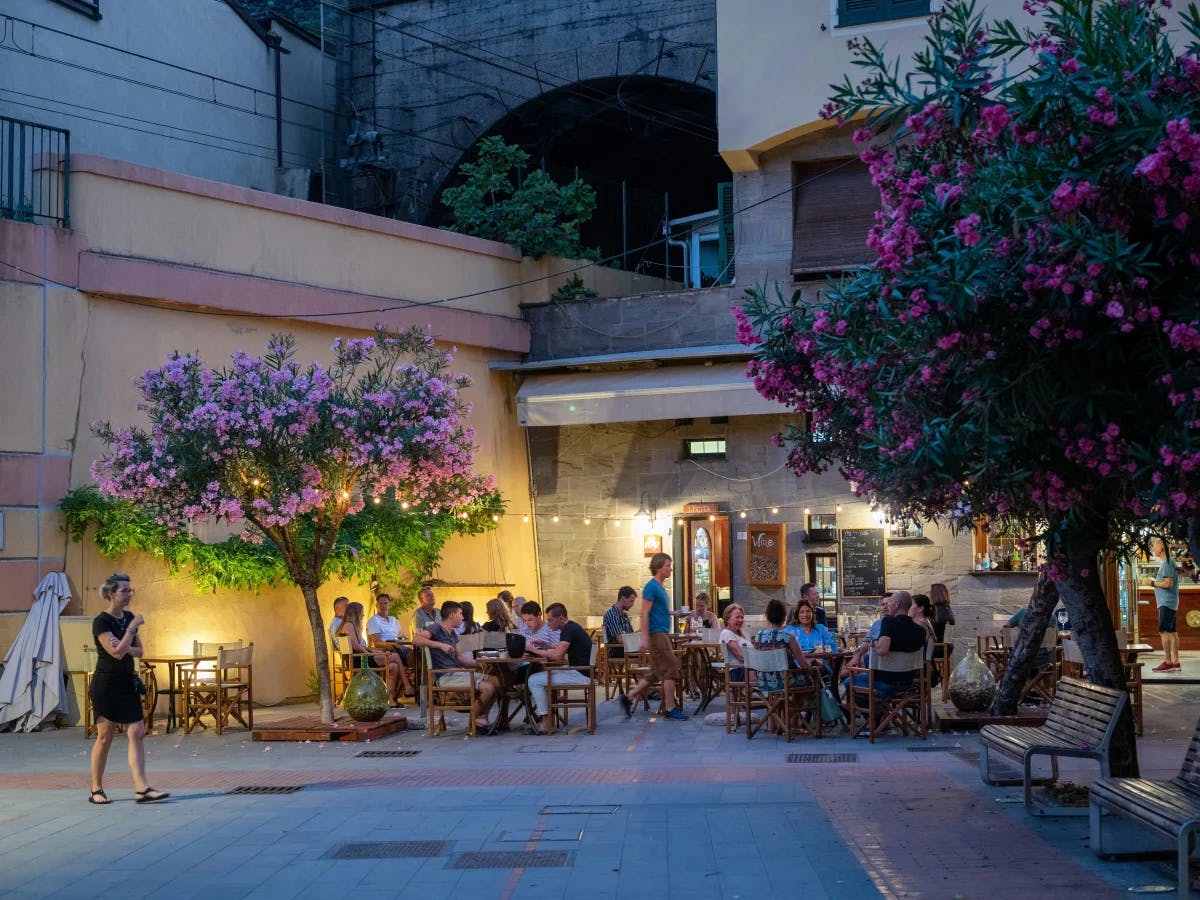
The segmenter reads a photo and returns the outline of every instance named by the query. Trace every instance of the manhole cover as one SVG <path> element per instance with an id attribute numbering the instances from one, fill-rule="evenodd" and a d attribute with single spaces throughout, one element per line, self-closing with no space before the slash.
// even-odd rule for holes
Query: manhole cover
<path id="1" fill-rule="evenodd" d="M 787 763 L 798 763 L 802 764 L 817 763 L 850 763 L 857 762 L 857 753 L 831 753 L 829 754 L 789 754 L 787 758 Z"/>
<path id="2" fill-rule="evenodd" d="M 584 829 L 578 826 L 557 826 L 543 827 L 532 832 L 528 828 L 514 831 L 502 831 L 496 839 L 496 843 L 514 843 L 527 844 L 531 841 L 540 843 L 553 842 L 564 842 L 577 843 L 583 839 Z"/>
<path id="3" fill-rule="evenodd" d="M 240 786 L 228 791 L 227 794 L 232 795 L 281 795 L 294 793 L 300 791 L 303 786 L 293 785 L 291 786 Z"/>
<path id="4" fill-rule="evenodd" d="M 404 750 L 382 751 L 372 750 L 370 751 L 363 751 L 355 755 L 358 758 L 399 758 L 412 757 L 417 755 L 422 751 L 418 750 Z"/>
<path id="5" fill-rule="evenodd" d="M 380 859 L 403 858 L 433 858 L 443 854 L 447 846 L 446 841 L 399 841 L 395 842 L 364 842 L 343 844 L 326 854 L 327 858 L 338 859 Z"/>
<path id="6" fill-rule="evenodd" d="M 570 853 L 566 851 L 478 851 L 458 854 L 450 868 L 457 869 L 480 869 L 545 868 L 566 867 L 570 861 Z"/>
<path id="7" fill-rule="evenodd" d="M 619 805 L 549 805 L 539 809 L 539 815 L 603 815 L 614 814 L 620 809 Z"/>
<path id="8" fill-rule="evenodd" d="M 1140 885 L 1128 887 L 1127 891 L 1133 893 L 1166 893 L 1175 892 L 1175 885 L 1153 884 L 1147 885 Z"/>

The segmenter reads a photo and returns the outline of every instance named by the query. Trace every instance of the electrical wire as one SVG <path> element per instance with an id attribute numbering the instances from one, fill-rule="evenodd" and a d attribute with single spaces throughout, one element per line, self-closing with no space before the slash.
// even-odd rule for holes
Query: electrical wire
<path id="1" fill-rule="evenodd" d="M 664 237 L 635 248 L 599 260 L 586 262 L 560 271 L 507 284 L 428 301 L 420 301 L 379 296 L 386 304 L 371 308 L 330 312 L 306 312 L 282 314 L 231 312 L 216 310 L 190 310 L 195 313 L 224 317 L 264 319 L 295 319 L 328 318 L 386 312 L 413 307 L 431 307 L 532 285 L 615 261 L 627 253 L 635 253 L 643 249 L 662 245 L 668 239 Z M 764 204 L 794 192 L 855 162 L 853 157 L 807 179 L 731 212 L 733 218 Z M 292 286 L 315 287 L 311 284 L 242 273 L 209 270 L 222 274 L 251 278 L 262 278 Z M 102 295 L 117 301 L 159 308 L 157 304 L 111 295 Z M 36 278 L 40 276 L 0 259 L 1 264 Z M 358 297 L 364 295 L 333 288 L 319 288 L 326 291 Z M 478 313 L 508 319 L 496 314 Z M 75 290 L 79 287 L 63 285 Z"/>

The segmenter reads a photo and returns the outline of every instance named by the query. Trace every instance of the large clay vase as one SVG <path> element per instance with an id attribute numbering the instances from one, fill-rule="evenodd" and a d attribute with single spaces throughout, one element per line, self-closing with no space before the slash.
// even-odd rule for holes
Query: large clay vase
<path id="1" fill-rule="evenodd" d="M 364 657 L 360 668 L 351 679 L 346 689 L 343 701 L 343 707 L 351 719 L 361 722 L 375 722 L 383 718 L 389 708 L 388 690 L 385 682 L 375 672 L 368 668 Z"/>
<path id="2" fill-rule="evenodd" d="M 510 658 L 516 659 L 524 656 L 526 647 L 526 639 L 524 635 L 516 632 L 510 632 L 506 634 L 506 649 Z"/>
<path id="3" fill-rule="evenodd" d="M 997 689 L 995 678 L 974 648 L 968 648 L 964 657 L 956 666 L 949 679 L 948 690 L 951 701 L 960 712 L 971 713 L 982 712 L 990 708 Z"/>

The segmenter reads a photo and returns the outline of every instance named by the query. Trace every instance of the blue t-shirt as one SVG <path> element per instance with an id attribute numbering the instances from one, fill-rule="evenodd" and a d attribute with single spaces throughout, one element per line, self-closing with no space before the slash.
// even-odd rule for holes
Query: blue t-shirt
<path id="1" fill-rule="evenodd" d="M 1159 607 L 1177 610 L 1179 603 L 1179 581 L 1177 569 L 1172 559 L 1166 559 L 1161 562 L 1155 581 L 1171 578 L 1171 588 L 1154 588 L 1156 602 Z"/>
<path id="2" fill-rule="evenodd" d="M 789 634 L 794 636 L 802 650 L 806 652 L 820 651 L 824 649 L 837 650 L 837 639 L 824 625 L 815 624 L 810 632 L 806 633 L 799 624 L 787 625 L 784 630 Z"/>
<path id="3" fill-rule="evenodd" d="M 670 599 L 662 584 L 653 577 L 645 586 L 642 593 L 643 601 L 651 603 L 649 615 L 649 630 L 650 634 L 671 632 Z"/>

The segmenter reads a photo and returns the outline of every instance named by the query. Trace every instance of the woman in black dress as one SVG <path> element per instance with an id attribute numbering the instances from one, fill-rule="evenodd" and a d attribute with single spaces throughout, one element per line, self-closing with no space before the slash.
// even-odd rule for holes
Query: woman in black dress
<path id="1" fill-rule="evenodd" d="M 102 782 L 109 752 L 118 724 L 125 724 L 128 743 L 128 757 L 138 803 L 148 803 L 166 799 L 170 794 L 150 788 L 145 777 L 143 740 L 145 735 L 142 704 L 134 660 L 143 656 L 143 648 L 137 633 L 145 618 L 128 612 L 133 592 L 128 574 L 118 573 L 107 578 L 99 591 L 109 606 L 92 621 L 97 650 L 97 666 L 91 681 L 90 695 L 96 721 L 97 738 L 91 752 L 91 795 L 88 802 L 98 805 L 106 805 L 112 802 L 105 793 Z"/>

